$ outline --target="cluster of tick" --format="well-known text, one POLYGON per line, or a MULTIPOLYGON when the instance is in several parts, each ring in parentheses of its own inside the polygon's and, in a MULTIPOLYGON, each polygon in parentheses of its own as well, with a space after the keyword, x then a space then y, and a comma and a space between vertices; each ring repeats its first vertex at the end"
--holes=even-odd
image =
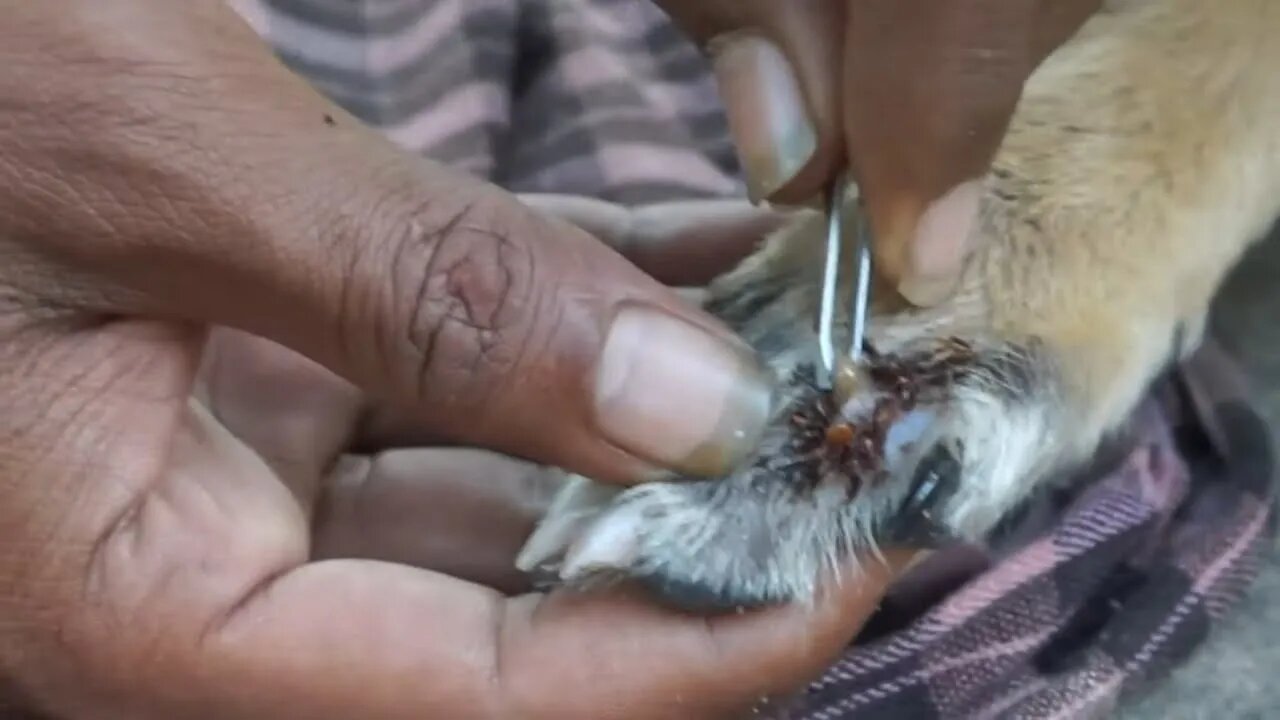
POLYGON ((948 339, 931 352, 906 356, 879 355, 868 350, 864 371, 872 386, 863 391, 877 392, 878 397, 870 413, 865 418, 850 420, 840 416, 840 402, 834 391, 818 389, 810 376, 801 381, 806 387, 791 414, 792 437, 788 448, 792 467, 804 471, 790 474, 812 485, 832 475, 846 479, 849 496, 854 497, 865 484, 883 478, 884 446, 886 437, 893 424, 917 406, 921 398, 945 389, 974 367, 975 354, 971 345, 961 339, 948 339))

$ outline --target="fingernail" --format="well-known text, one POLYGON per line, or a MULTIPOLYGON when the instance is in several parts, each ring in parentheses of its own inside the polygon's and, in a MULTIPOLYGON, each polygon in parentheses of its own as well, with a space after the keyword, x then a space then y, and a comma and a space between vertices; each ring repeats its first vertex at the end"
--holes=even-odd
POLYGON ((758 36, 747 34, 731 34, 713 41, 710 46, 714 71, 728 118, 730 129, 747 181, 748 191, 753 202, 760 202, 792 179, 813 158, 817 145, 816 134, 795 74, 785 56, 775 44, 758 36))
POLYGON ((927 207, 919 219, 910 249, 908 274, 899 286, 899 291, 905 299, 918 306, 932 306, 948 298, 955 290, 963 263, 975 245, 977 219, 982 192, 981 181, 971 180, 956 186, 927 207))
POLYGON ((900 295, 916 307, 924 308, 936 306, 953 295, 958 284, 958 276, 945 276, 932 278, 922 277, 910 277, 902 281, 898 288, 900 295))
POLYGON ((598 428, 610 441, 645 460, 689 475, 714 476, 728 472, 757 446, 768 416, 772 394, 765 372, 749 351, 729 344, 692 325, 660 311, 631 304, 620 311, 612 324, 596 372, 595 396, 598 428))

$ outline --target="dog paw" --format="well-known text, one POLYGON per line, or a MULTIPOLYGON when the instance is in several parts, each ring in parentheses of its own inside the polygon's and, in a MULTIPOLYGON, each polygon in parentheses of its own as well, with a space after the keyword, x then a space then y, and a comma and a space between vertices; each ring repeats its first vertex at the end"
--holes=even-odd
POLYGON ((621 579, 639 581, 667 601, 686 609, 715 610, 811 600, 819 580, 838 573, 855 553, 875 553, 882 544, 928 547, 953 535, 958 527, 983 521, 993 502, 982 484, 964 482, 965 473, 983 472, 964 464, 983 461, 1012 464, 1007 452, 989 447, 988 442, 1046 422, 1032 416, 1043 408, 1029 401, 1038 385, 1025 375, 1015 379, 1008 375, 1012 368, 1037 367, 1029 354, 1016 359, 990 353, 959 338, 949 338, 894 355, 883 355, 869 348, 866 365, 847 369, 830 389, 821 385, 810 362, 788 368, 779 382, 775 415, 754 457, 725 479, 648 484, 623 491, 607 489, 580 477, 574 480, 528 544, 519 562, 525 570, 542 571, 552 583, 583 589, 621 579), (973 432, 975 422, 989 423, 985 432, 973 432))
MULTIPOLYGON (((1280 6, 1259 0, 1212 4, 1185 0, 1110 3, 1032 76, 984 187, 977 246, 951 299, 925 310, 883 301, 873 307, 864 364, 825 391, 815 381, 817 308, 825 239, 822 217, 809 217, 773 237, 760 251, 711 286, 707 306, 755 348, 774 373, 778 389, 772 423, 755 456, 724 479, 675 481, 613 492, 577 478, 564 495, 577 498, 536 532, 519 563, 557 583, 583 588, 617 579, 639 580, 678 606, 716 609, 808 600, 827 571, 849 572, 886 545, 926 545, 949 536, 977 541, 1047 481, 1086 461, 1124 422, 1156 375, 1197 345, 1212 298, 1225 275, 1280 212, 1280 72, 1280 46, 1269 37, 1280 6)), ((849 226, 857 205, 847 204, 849 226)))

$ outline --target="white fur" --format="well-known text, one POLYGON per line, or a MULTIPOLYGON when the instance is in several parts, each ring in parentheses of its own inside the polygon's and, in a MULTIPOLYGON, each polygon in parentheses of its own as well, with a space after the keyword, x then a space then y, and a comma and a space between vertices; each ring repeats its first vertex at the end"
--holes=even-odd
MULTIPOLYGON (((1280 3, 1275 0, 1113 0, 1032 76, 985 186, 978 252, 969 260, 956 295, 939 307, 917 311, 877 304, 869 337, 880 352, 907 353, 955 335, 971 343, 982 357, 1017 357, 1034 381, 1028 388, 1006 383, 998 373, 981 373, 961 381, 932 409, 939 416, 930 440, 961 450, 958 491, 937 511, 953 532, 977 539, 1055 473, 1085 461, 1125 419, 1162 365, 1196 347, 1211 300, 1229 269, 1280 214, 1280 42, 1280 3)), ((881 529, 907 496, 911 461, 890 480, 847 501, 832 482, 806 493, 758 482, 763 471, 744 469, 721 481, 648 486, 603 499, 590 533, 634 532, 634 543, 600 543, 592 561, 619 574, 692 583, 728 601, 807 600, 824 569, 848 565, 848 556, 876 552, 881 529)), ((768 359, 782 381, 794 366, 811 360, 823 237, 823 220, 814 214, 774 237, 764 248, 710 287, 709 303, 768 359), (769 292, 769 302, 749 317, 738 313, 734 302, 758 299, 769 292)), ((764 459, 779 452, 788 434, 783 418, 759 451, 764 459)), ((574 582, 584 566, 578 562, 563 578, 574 582)))

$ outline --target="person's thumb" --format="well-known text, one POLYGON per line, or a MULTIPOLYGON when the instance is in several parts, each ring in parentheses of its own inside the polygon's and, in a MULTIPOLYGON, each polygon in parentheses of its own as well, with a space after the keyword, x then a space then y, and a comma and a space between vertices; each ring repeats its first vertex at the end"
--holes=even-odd
POLYGON ((823 200, 828 184, 844 163, 845 145, 842 130, 840 68, 845 0, 655 0, 677 26, 699 45, 709 57, 751 199, 785 205, 807 205, 823 200))
POLYGON ((232 326, 275 340, 317 360, 386 401, 414 410, 425 430, 451 442, 482 446, 615 481, 656 478, 668 470, 702 475, 720 473, 754 445, 771 402, 768 382, 753 355, 728 332, 581 230, 539 215, 495 188, 403 153, 330 103, 275 61, 254 35, 220 4, 133 0, 108 5, 81 3, 69 12, 25 6, 0 34, 0 60, 13 61, 0 75, 0 96, 32 82, 44 88, 14 123, 0 124, 0 173, 24 181, 0 202, 4 236, 18 267, 52 268, 53 276, 4 279, 57 306, 232 326), (58 55, 23 54, 24 37, 60 38, 58 55))
POLYGON ((1025 82, 1048 55, 1071 37, 1099 7, 1099 0, 955 0, 948 2, 902 2, 898 0, 862 0, 852 4, 846 18, 843 115, 852 165, 873 231, 877 274, 915 306, 933 306, 953 295, 963 267, 983 236, 980 217, 985 181, 1022 97, 1025 82))

